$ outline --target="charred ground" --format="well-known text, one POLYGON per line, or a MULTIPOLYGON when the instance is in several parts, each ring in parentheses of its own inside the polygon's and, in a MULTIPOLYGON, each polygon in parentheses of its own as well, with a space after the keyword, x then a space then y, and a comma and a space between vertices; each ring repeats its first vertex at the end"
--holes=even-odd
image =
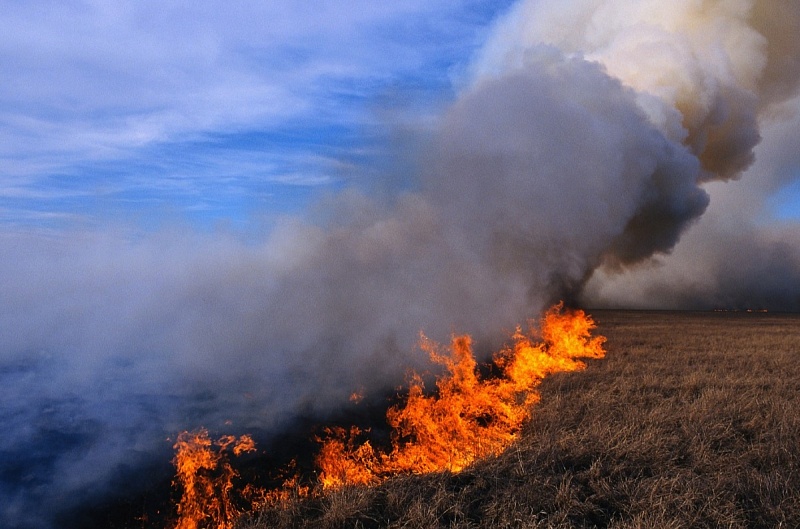
POLYGON ((606 359, 592 362, 584 372, 552 375, 540 385, 541 400, 521 440, 501 456, 477 463, 461 473, 398 477, 376 487, 349 487, 322 497, 301 499, 241 519, 241 528, 438 527, 625 527, 800 527, 800 370, 800 315, 733 312, 711 313, 592 311, 600 333, 608 337, 606 359))

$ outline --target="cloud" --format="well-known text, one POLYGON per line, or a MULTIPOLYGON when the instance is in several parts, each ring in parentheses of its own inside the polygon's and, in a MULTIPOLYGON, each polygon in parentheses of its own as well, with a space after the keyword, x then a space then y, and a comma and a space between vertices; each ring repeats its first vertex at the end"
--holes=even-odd
MULTIPOLYGON (((108 187, 122 190, 123 196, 105 195, 104 205, 112 210, 117 200, 128 201, 130 181, 147 176, 154 190, 160 177, 179 177, 202 187, 219 175, 220 149, 232 151, 225 172, 246 187, 285 180, 287 174, 306 174, 311 186, 338 176, 328 162, 308 164, 321 145, 306 142, 311 128, 331 148, 357 150, 386 132, 370 108, 375 98, 410 79, 438 90, 447 82, 449 66, 467 56, 479 27, 500 5, 483 1, 441 5, 409 0, 380 6, 364 1, 342 2, 264 2, 222 8, 215 3, 144 2, 112 6, 99 2, 38 2, 5 6, 0 37, 0 60, 6 81, 0 89, 0 156, 3 162, 2 179, 32 194, 49 186, 52 175, 67 176, 74 187, 101 196, 108 187), (253 150, 229 140, 255 134, 267 138, 277 134, 298 139, 289 150, 285 141, 259 143, 261 171, 254 174, 250 163, 237 160, 255 157, 253 150), (156 150, 158 154, 158 172, 146 172, 156 150), (344 139, 327 135, 335 128, 344 139), (273 163, 280 156, 286 163, 273 163)), ((181 204, 187 195, 153 197, 181 204)), ((11 200, 7 208, 30 209, 11 200)), ((57 203, 49 203, 50 210, 64 207, 57 203)), ((222 212, 236 207, 233 200, 222 212)))

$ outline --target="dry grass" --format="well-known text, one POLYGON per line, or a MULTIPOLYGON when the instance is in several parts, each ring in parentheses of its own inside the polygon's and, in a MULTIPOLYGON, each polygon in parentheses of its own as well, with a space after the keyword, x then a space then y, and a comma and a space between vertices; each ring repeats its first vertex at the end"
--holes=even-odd
POLYGON ((374 488, 352 487, 322 497, 294 501, 280 509, 268 509, 240 522, 242 529, 292 528, 433 528, 437 527, 514 528, 606 527, 611 528, 800 527, 800 315, 595 311, 600 333, 608 337, 606 359, 593 362, 585 372, 553 375, 540 386, 542 399, 521 440, 501 456, 475 464, 462 473, 399 477, 374 488))

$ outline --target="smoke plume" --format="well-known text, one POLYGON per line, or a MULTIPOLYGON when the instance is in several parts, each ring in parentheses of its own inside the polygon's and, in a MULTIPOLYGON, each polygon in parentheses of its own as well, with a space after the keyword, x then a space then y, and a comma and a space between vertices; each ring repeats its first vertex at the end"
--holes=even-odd
POLYGON ((671 254, 655 257, 621 274, 604 269, 598 269, 581 295, 585 303, 596 306, 636 308, 685 309, 738 309, 800 311, 800 221, 789 218, 773 218, 774 197, 799 177, 800 159, 796 142, 796 132, 800 127, 800 99, 796 99, 764 121, 762 128, 763 142, 756 148, 756 161, 735 184, 716 183, 707 187, 713 199, 706 213, 686 234, 671 254))
MULTIPOLYGON (((415 346, 419 330, 440 341, 454 331, 472 333, 478 343, 494 346, 516 325, 559 298, 639 304, 644 297, 671 290, 670 306, 780 302, 797 309, 798 299, 783 299, 778 282, 759 283, 745 279, 778 274, 798 285, 799 241, 738 230, 718 252, 693 239, 686 252, 703 251, 698 260, 718 267, 688 277, 702 289, 676 288, 682 267, 692 265, 678 241, 709 207, 710 192, 752 166, 762 121, 780 111, 797 91, 800 76, 799 47, 800 8, 794 0, 520 1, 495 27, 455 101, 440 119, 421 163, 416 187, 386 201, 353 189, 328 201, 318 219, 286 219, 260 244, 246 244, 228 236, 204 236, 178 231, 131 237, 117 233, 41 235, 6 233, 0 241, 4 258, 0 263, 0 387, 5 434, 0 440, 0 525, 20 528, 57 526, 70 509, 107 492, 114 483, 169 451, 165 437, 194 426, 241 431, 277 429, 295 415, 331 411, 355 389, 374 391, 397 384, 406 368, 418 366, 424 356, 415 346), (769 262, 728 267, 741 244, 754 253, 769 252, 769 262), (664 277, 647 263, 674 250, 679 263, 664 277), (637 287, 608 294, 614 283, 632 277, 637 287)), ((700 237, 716 236, 712 225, 700 237)))

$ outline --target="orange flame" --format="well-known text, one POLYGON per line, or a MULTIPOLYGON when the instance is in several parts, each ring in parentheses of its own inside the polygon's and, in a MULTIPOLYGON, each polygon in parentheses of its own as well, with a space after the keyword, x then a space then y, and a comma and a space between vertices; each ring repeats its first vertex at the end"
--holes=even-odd
MULTIPOLYGON (((481 378, 469 336, 454 336, 448 351, 422 335, 421 345, 433 362, 444 367, 445 374, 437 378, 435 394, 426 395, 422 376, 412 374, 404 405, 389 408, 386 421, 392 427, 391 450, 385 453, 374 449, 369 441, 358 442, 364 433, 357 427, 327 429, 316 461, 320 488, 326 490, 353 484, 364 485, 375 484, 396 473, 424 473, 444 470, 458 472, 480 458, 501 452, 515 440, 538 398, 535 389, 544 377, 554 372, 579 370, 586 366, 579 358, 601 358, 604 354, 602 336, 592 337, 591 332, 595 325, 591 318, 580 310, 571 311, 558 304, 543 315, 539 336, 532 332, 526 335, 518 327, 512 338, 513 342, 494 356, 493 361, 502 375, 492 378, 481 378)), ((213 443, 204 428, 193 433, 183 432, 175 444, 176 482, 183 487, 183 495, 178 506, 179 519, 174 529, 231 529, 240 513, 230 498, 234 479, 237 475, 229 463, 226 452, 238 455, 256 450, 250 436, 224 436, 213 443)), ((248 484, 239 496, 253 508, 283 503, 310 494, 309 486, 303 485, 293 463, 286 471, 282 488, 267 491, 248 484)), ((352 400, 361 400, 360 391, 352 400)))
POLYGON ((319 453, 315 459, 320 471, 318 479, 323 488, 337 487, 345 483, 367 485, 376 481, 376 474, 381 468, 376 453, 368 440, 358 446, 354 440, 363 432, 355 426, 348 431, 342 428, 332 428, 324 430, 328 437, 323 443, 319 453))
POLYGON ((595 322, 581 310, 566 311, 561 303, 546 312, 541 324, 541 341, 535 341, 533 335, 525 336, 519 327, 513 337, 513 345, 495 355, 494 362, 502 371, 502 376, 484 380, 479 375, 469 336, 454 336, 449 352, 441 352, 440 347, 423 336, 421 345, 433 362, 444 366, 447 374, 436 379, 437 393, 425 396, 422 377, 417 374, 412 375, 405 405, 391 408, 387 414, 387 421, 393 429, 392 448, 389 453, 377 453, 368 441, 358 445, 355 440, 360 433, 357 428, 346 431, 342 429, 330 430, 316 461, 320 470, 319 479, 324 490, 350 484, 368 484, 378 482, 392 474, 400 472, 424 473, 442 470, 458 472, 476 460, 502 451, 515 440, 524 421, 528 419, 531 405, 539 399, 534 390, 543 377, 555 372, 580 370, 586 365, 577 358, 602 358, 604 337, 590 337, 595 322))
POLYGON ((353 403, 359 403, 363 400, 364 396, 364 395, 363 391, 359 390, 360 391, 356 391, 352 392, 349 398, 349 401, 353 403))
POLYGON ((182 496, 177 508, 179 517, 174 529, 198 529, 207 527, 217 529, 231 529, 239 513, 231 499, 231 492, 236 474, 225 456, 225 451, 231 451, 236 455, 256 450, 254 442, 249 436, 225 436, 214 442, 210 439, 207 430, 201 429, 195 432, 184 432, 179 435, 174 447, 177 452, 173 461, 177 472, 175 481, 181 485, 183 490, 182 496))

